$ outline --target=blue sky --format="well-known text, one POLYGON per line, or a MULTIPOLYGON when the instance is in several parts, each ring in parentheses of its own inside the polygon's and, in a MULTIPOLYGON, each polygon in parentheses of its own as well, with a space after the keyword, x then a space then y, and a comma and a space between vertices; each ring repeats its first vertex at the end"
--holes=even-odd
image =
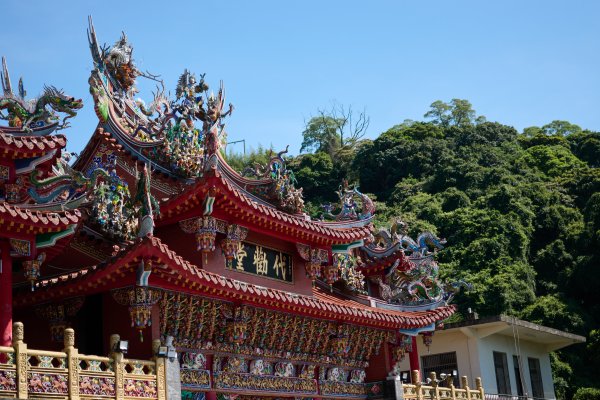
MULTIPOLYGON (((334 100, 357 109, 365 108, 372 121, 367 136, 373 137, 405 119, 420 119, 434 100, 469 99, 476 110, 490 120, 512 125, 519 129, 563 118, 591 130, 600 130, 600 2, 594 1, 323 1, 236 1, 218 2, 142 1, 32 1, 6 0, 1 3, 0 54, 7 57, 13 81, 23 76, 29 95, 39 94, 45 82, 64 88, 67 93, 84 98, 85 105, 67 133, 70 151, 81 151, 97 124, 87 83, 92 64, 86 40, 87 14, 93 16, 99 41, 112 44, 124 29, 134 46, 134 56, 140 68, 162 76, 171 90, 184 68, 207 73, 206 80, 214 88, 222 78, 228 98, 237 108, 228 122, 229 141, 245 139, 248 146, 271 145, 279 149, 290 143, 291 154, 299 151, 304 121, 334 100)), ((152 94, 147 90, 139 95, 149 101, 152 94)))

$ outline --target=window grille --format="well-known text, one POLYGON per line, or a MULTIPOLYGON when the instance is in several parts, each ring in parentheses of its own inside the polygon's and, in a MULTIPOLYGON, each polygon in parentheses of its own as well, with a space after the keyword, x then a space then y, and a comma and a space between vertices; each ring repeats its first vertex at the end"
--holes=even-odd
POLYGON ((531 385, 532 393, 533 397, 537 397, 541 398, 544 397, 544 392, 542 380, 540 364, 539 359, 533 358, 528 358, 529 369, 531 381, 531 385))
POLYGON ((497 388, 499 394, 511 394, 511 389, 508 371, 507 357, 506 353, 497 352, 493 352, 494 364, 496 378, 497 388))
POLYGON ((456 352, 450 352, 446 353, 423 356, 421 358, 421 362, 424 378, 428 377, 430 372, 435 372, 439 378, 440 374, 444 373, 445 374, 454 376, 454 383, 455 387, 459 387, 459 376, 458 372, 456 352))
POLYGON ((520 364, 519 356, 513 355, 513 361, 515 377, 517 388, 517 392, 518 396, 523 396, 524 394, 523 385, 521 377, 520 364))

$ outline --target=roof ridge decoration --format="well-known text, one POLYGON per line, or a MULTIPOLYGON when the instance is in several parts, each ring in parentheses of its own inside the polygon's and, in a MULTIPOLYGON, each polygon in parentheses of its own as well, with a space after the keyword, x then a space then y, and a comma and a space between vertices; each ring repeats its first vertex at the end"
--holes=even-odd
POLYGON ((89 21, 88 38, 95 67, 89 80, 91 93, 95 101, 96 111, 101 123, 108 124, 119 142, 144 162, 151 162, 162 167, 161 171, 176 177, 187 178, 196 178, 202 176, 210 161, 219 150, 226 137, 223 120, 233 112, 233 105, 229 104, 228 110, 224 111, 225 99, 225 92, 222 80, 216 96, 209 88, 201 74, 199 82, 193 73, 186 69, 180 77, 175 92, 175 98, 171 98, 165 92, 164 84, 158 75, 140 71, 135 65, 133 57, 133 47, 129 42, 125 34, 112 46, 99 46, 90 16, 89 21), (143 100, 133 98, 138 91, 135 85, 137 77, 143 77, 159 82, 152 101, 147 107, 143 100), (196 121, 201 123, 197 128, 196 121))
POLYGON ((93 177, 102 172, 102 179, 93 178, 95 185, 93 190, 91 215, 92 221, 99 225, 101 231, 118 240, 131 240, 136 236, 143 237, 148 235, 152 236, 154 227, 154 216, 160 214, 160 208, 158 202, 151 193, 150 172, 146 164, 140 173, 136 172, 137 184, 135 196, 131 195, 127 182, 121 179, 116 172, 116 156, 112 154, 106 158, 106 163, 101 160, 96 160, 96 164, 90 168, 93 177))
POLYGON ((371 199, 367 195, 360 192, 358 185, 354 185, 351 189, 348 181, 344 179, 336 192, 340 201, 338 214, 333 214, 334 207, 331 203, 321 206, 324 210, 323 219, 333 220, 338 222, 351 221, 368 221, 374 216, 376 209, 375 205, 371 199), (360 203, 360 208, 357 202, 357 199, 360 203))
POLYGON ((303 188, 297 188, 294 186, 298 183, 293 170, 289 169, 283 155, 288 152, 289 144, 284 150, 275 154, 270 150, 270 160, 264 165, 256 162, 251 166, 246 166, 241 175, 228 166, 223 158, 219 156, 219 161, 223 166, 222 170, 230 180, 249 193, 263 200, 288 213, 295 214, 302 214, 304 209, 303 188))
POLYGON ((154 269, 152 273, 157 275, 166 274, 171 278, 174 272, 181 277, 176 281, 185 285, 195 293, 216 288, 232 295, 231 299, 244 299, 245 303, 252 306, 267 304, 273 306, 280 305, 279 310, 290 310, 289 306, 296 307, 305 314, 312 314, 306 309, 317 309, 328 313, 324 320, 333 318, 362 325, 379 326, 385 329, 401 325, 407 328, 423 326, 448 317, 454 310, 454 306, 440 307, 435 310, 428 310, 414 313, 411 317, 406 312, 394 309, 385 309, 368 306, 352 301, 343 300, 332 294, 321 291, 316 287, 313 291, 314 296, 290 293, 282 290, 267 288, 252 284, 239 285, 243 282, 202 269, 186 260, 172 250, 157 237, 153 236, 136 239, 123 248, 111 258, 97 265, 40 282, 35 287, 42 288, 61 284, 74 286, 74 290, 67 289, 63 294, 59 291, 40 291, 36 297, 23 294, 15 300, 20 304, 38 301, 44 301, 65 295, 77 295, 79 291, 86 291, 89 286, 81 284, 83 279, 95 279, 104 284, 109 282, 108 274, 121 271, 124 265, 138 267, 140 258, 161 260, 160 264, 168 267, 154 269))
POLYGON ((380 294, 382 299, 391 304, 407 308, 422 307, 429 309, 448 304, 461 287, 470 289, 471 285, 462 280, 454 282, 441 281, 439 277, 439 266, 434 257, 437 251, 444 248, 445 239, 440 239, 431 232, 424 232, 419 235, 416 241, 408 236, 408 225, 398 217, 392 224, 390 229, 381 229, 362 250, 370 257, 386 257, 396 252, 400 252, 400 256, 383 276, 374 276, 370 279, 379 285, 380 294))
POLYGON ((82 99, 76 99, 53 86, 44 86, 44 91, 40 96, 27 100, 22 77, 19 81, 17 95, 13 91, 12 84, 5 57, 2 57, 2 69, 0 76, 3 93, 0 97, 0 119, 8 121, 8 126, 0 126, 0 132, 16 135, 32 135, 41 136, 50 134, 54 131, 64 129, 69 126, 68 119, 76 116, 78 110, 83 107, 82 99), (59 113, 67 114, 60 122, 59 113), (8 114, 4 115, 1 110, 7 110, 8 114))
POLYGON ((75 170, 68 164, 72 155, 71 153, 63 153, 53 170, 53 176, 44 179, 40 179, 40 172, 37 168, 30 173, 29 180, 31 185, 27 190, 28 195, 36 204, 40 204, 46 207, 51 207, 58 204, 64 209, 72 209, 77 207, 87 200, 87 197, 97 185, 98 180, 102 177, 108 177, 109 175, 107 171, 101 168, 97 168, 91 172, 90 176, 85 176, 82 172, 75 170))

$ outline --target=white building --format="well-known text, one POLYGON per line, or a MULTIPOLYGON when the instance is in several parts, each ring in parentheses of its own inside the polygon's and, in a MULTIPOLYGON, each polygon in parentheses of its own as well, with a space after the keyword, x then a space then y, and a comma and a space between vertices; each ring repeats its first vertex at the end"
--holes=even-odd
MULTIPOLYGON (((472 380, 476 377, 481 377, 485 391, 492 399, 494 394, 532 397, 536 398, 555 399, 549 353, 572 344, 586 342, 584 337, 502 315, 488 318, 465 321, 458 323, 446 324, 443 330, 436 331, 429 349, 418 339, 418 348, 421 376, 427 377, 430 372, 453 374, 458 377, 466 375, 472 380)), ((402 365, 402 370, 408 372, 409 368, 408 356, 402 365)), ((411 375, 403 373, 403 379, 411 375)), ((474 382, 468 382, 471 387, 475 386, 474 382)), ((457 377, 454 385, 459 385, 457 377)))

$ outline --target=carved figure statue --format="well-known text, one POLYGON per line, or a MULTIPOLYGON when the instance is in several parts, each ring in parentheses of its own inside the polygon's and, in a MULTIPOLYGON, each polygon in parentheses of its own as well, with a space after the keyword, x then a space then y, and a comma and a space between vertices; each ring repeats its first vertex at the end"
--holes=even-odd
POLYGON ((340 200, 339 213, 335 215, 332 212, 334 207, 331 204, 322 206, 325 212, 324 217, 338 221, 367 220, 373 216, 376 210, 373 201, 366 195, 360 192, 357 186, 351 189, 349 187, 348 181, 344 179, 336 192, 340 200), (358 203, 358 201, 360 202, 360 208, 358 203))
POLYGON ((153 234, 154 222, 153 216, 160 214, 159 204, 151 193, 150 175, 148 171, 147 165, 145 165, 137 184, 137 189, 135 197, 132 200, 132 206, 139 206, 138 216, 139 214, 139 229, 138 235, 140 238, 149 234, 153 234))

